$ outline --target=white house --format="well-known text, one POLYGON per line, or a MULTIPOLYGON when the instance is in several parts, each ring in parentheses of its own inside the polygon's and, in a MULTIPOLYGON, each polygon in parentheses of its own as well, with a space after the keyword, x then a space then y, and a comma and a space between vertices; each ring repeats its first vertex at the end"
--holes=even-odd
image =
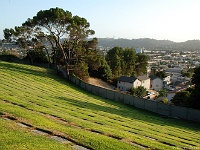
POLYGON ((141 86, 141 81, 134 77, 121 76, 118 80, 117 87, 119 89, 123 91, 125 91, 131 89, 133 87, 134 88, 138 88, 136 87, 141 86))
POLYGON ((171 76, 169 74, 168 76, 163 79, 163 80, 165 83, 167 85, 171 83, 171 76))
POLYGON ((156 91, 161 91, 159 90, 163 89, 163 80, 160 78, 156 76, 152 75, 148 77, 150 77, 150 89, 152 89, 156 91))
POLYGON ((139 78, 137 79, 141 81, 141 85, 139 86, 142 86, 148 90, 149 88, 150 90, 150 78, 145 75, 140 76, 136 77, 139 78))

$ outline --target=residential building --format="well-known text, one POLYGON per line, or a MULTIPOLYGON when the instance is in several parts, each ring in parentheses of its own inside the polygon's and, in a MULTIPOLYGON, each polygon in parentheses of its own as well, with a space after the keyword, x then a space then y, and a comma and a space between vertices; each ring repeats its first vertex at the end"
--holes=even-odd
POLYGON ((140 82, 141 80, 141 85, 139 86, 142 86, 148 90, 149 88, 150 90, 150 78, 145 75, 141 75, 143 76, 139 76, 137 77, 140 82))
POLYGON ((166 74, 170 76, 171 76, 171 81, 174 82, 178 81, 178 77, 181 77, 181 68, 167 68, 166 70, 166 74))
POLYGON ((163 80, 160 78, 154 75, 149 76, 150 78, 150 89, 157 91, 161 91, 159 90, 163 89, 163 80))
POLYGON ((118 80, 117 87, 119 89, 122 91, 126 91, 132 88, 133 87, 134 88, 138 88, 136 87, 141 86, 141 81, 134 77, 121 76, 118 80))

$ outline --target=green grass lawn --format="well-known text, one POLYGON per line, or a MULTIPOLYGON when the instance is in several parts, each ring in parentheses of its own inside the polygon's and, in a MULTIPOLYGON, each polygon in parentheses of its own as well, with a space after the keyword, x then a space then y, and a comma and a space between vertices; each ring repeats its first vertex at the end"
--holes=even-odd
POLYGON ((15 121, 0 119, 0 149, 12 149, 16 147, 20 149, 69 149, 74 143, 90 149, 100 149, 104 150, 117 149, 141 149, 145 148, 154 149, 200 149, 200 124, 186 121, 169 118, 163 118, 158 115, 129 106, 96 96, 81 89, 62 78, 57 76, 53 70, 32 66, 4 62, 0 62, 0 113, 15 117, 15 121), (72 141, 71 145, 57 142, 51 139, 47 136, 35 135, 27 129, 17 126, 15 122, 22 122, 30 125, 35 128, 46 130, 54 134, 58 134, 72 141))
POLYGON ((57 150, 64 149, 71 149, 70 146, 71 145, 67 145, 61 144, 47 137, 40 136, 32 134, 27 130, 25 130, 20 127, 16 124, 13 124, 12 121, 8 121, 1 118, 0 119, 0 149, 2 150, 6 149, 7 150, 12 150, 16 149, 18 150, 25 149, 29 150, 42 149, 42 150, 47 149, 57 150))

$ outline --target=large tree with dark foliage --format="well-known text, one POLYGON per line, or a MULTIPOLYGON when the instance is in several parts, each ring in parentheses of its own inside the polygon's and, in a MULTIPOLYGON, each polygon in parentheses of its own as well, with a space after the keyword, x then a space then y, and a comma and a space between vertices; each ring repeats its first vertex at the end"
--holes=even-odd
POLYGON ((136 56, 136 60, 135 73, 137 76, 144 74, 148 73, 147 72, 148 59, 147 55, 140 53, 139 52, 136 56))
POLYGON ((74 65, 81 62, 81 56, 83 56, 85 50, 83 46, 83 43, 89 35, 93 35, 94 31, 89 29, 90 25, 85 18, 84 18, 77 16, 72 16, 71 12, 67 11, 62 10, 64 9, 58 8, 52 8, 48 10, 42 10, 38 12, 36 16, 35 16, 31 19, 29 19, 22 25, 27 26, 34 28, 38 36, 43 37, 47 39, 51 45, 53 52, 54 57, 57 64, 62 63, 65 65, 67 73, 69 74, 70 70, 71 70, 70 65, 74 65))
POLYGON ((196 67, 198 68, 195 68, 193 77, 192 78, 192 82, 195 86, 194 85, 194 90, 192 92, 191 101, 193 108, 197 108, 200 109, 200 97, 199 99, 200 95, 200 67, 196 67))
MULTIPOLYGON (((39 48, 45 49, 49 57, 48 61, 52 60, 52 63, 65 66, 67 74, 73 73, 77 75, 81 78, 81 76, 79 75, 84 74, 84 78, 89 73, 84 71, 90 71, 99 70, 106 79, 111 77, 105 73, 109 72, 109 67, 105 62, 104 58, 99 55, 96 49, 98 42, 96 38, 91 39, 93 40, 88 41, 88 36, 92 35, 96 32, 90 29, 90 25, 88 21, 84 18, 77 16, 73 16, 70 11, 65 11, 60 8, 52 8, 48 10, 41 10, 32 18, 27 19, 27 21, 20 26, 15 28, 13 31, 13 36, 20 46, 27 50, 31 47, 34 51, 39 48), (51 49, 51 54, 48 53, 48 49, 51 49), (85 72, 86 73, 81 73, 81 71, 85 72)), ((30 52, 26 54, 31 54, 30 52)))
POLYGON ((147 71, 147 65, 148 59, 146 55, 142 54, 136 54, 135 49, 131 48, 126 48, 124 49, 120 47, 115 47, 108 51, 108 52, 106 56, 106 59, 112 71, 113 77, 116 78, 117 78, 123 75, 128 76, 137 76, 143 74, 145 74, 147 71))
POLYGON ((176 93, 176 94, 171 101, 176 105, 181 106, 188 107, 192 107, 191 104, 191 93, 188 91, 183 91, 176 93))

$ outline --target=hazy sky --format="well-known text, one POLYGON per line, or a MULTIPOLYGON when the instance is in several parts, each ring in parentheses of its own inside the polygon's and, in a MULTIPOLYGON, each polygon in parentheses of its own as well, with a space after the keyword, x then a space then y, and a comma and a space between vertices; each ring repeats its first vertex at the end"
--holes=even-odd
POLYGON ((36 15, 38 11, 58 7, 70 11, 73 15, 77 15, 85 18, 90 22, 91 28, 96 31, 95 37, 106 38, 106 37, 113 38, 126 38, 130 39, 145 38, 152 38, 160 40, 171 40, 177 42, 182 42, 187 40, 200 39, 200 0, 1 0, 0 9, 0 39, 3 39, 3 30, 6 28, 12 28, 15 26, 19 26, 29 18, 31 18, 36 15))

